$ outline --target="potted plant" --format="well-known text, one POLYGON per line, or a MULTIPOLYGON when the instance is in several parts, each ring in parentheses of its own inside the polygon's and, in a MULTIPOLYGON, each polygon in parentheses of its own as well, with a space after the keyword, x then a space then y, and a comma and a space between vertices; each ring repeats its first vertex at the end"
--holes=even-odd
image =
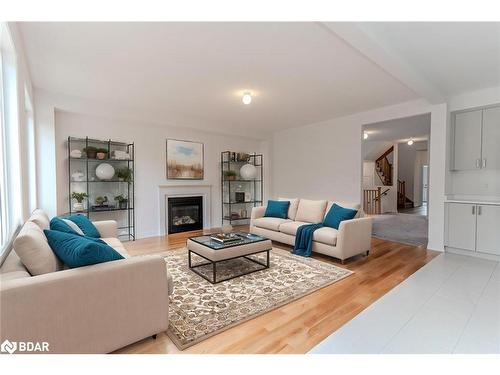
POLYGON ((237 176, 237 175, 236 171, 230 170, 224 172, 224 177, 225 175, 226 180, 235 180, 237 176))
POLYGON ((96 159, 97 153, 98 148, 91 146, 89 146, 85 148, 84 149, 83 151, 86 153, 88 159, 96 159))
POLYGON ((120 195, 114 197, 114 200, 118 202, 118 205, 120 209, 126 209, 127 207, 128 202, 128 198, 124 197, 121 193, 120 195))
POLYGON ((133 181, 133 173, 132 169, 128 168, 122 168, 117 171, 117 176, 120 181, 124 181, 130 183, 133 181))
POLYGON ((97 159, 101 160, 109 158, 108 157, 108 150, 104 148, 98 148, 96 151, 96 155, 97 159))
POLYGON ((73 205, 73 210, 77 212, 85 211, 84 210, 83 200, 88 197, 87 193, 83 192, 73 192, 71 196, 71 197, 77 201, 73 205))

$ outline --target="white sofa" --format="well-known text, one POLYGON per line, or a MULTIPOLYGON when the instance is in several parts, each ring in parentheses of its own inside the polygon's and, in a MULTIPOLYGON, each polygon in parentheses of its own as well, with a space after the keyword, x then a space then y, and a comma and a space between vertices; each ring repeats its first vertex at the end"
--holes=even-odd
POLYGON ((48 342, 50 353, 107 353, 166 330, 168 326, 168 296, 172 291, 172 281, 167 271, 165 260, 160 256, 147 256, 129 257, 117 235, 117 223, 113 221, 94 222, 103 240, 123 255, 125 259, 66 270, 51 250, 42 231, 49 227, 49 219, 43 211, 36 210, 18 234, 12 250, 0 267, 0 342, 6 340, 15 341, 48 342))
POLYGON ((315 200, 278 198, 281 200, 286 200, 290 201, 287 219, 264 217, 266 206, 254 207, 251 215, 250 232, 285 244, 294 245, 297 229, 302 225, 322 222, 334 202, 343 207, 357 209, 358 213, 354 219, 342 221, 338 230, 328 227, 324 227, 316 230, 313 235, 312 251, 340 259, 343 264, 345 259, 361 254, 368 254, 371 247, 372 218, 364 216, 359 204, 344 202, 337 202, 322 200, 315 200))

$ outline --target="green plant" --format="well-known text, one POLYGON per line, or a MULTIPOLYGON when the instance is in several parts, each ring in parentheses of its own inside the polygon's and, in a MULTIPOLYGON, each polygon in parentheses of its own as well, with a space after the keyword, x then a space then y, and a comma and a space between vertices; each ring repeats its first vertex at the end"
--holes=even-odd
POLYGON ((83 150, 86 154, 88 159, 89 158, 94 159, 96 158, 96 154, 98 149, 95 147, 93 146, 89 146, 83 149, 83 150))
POLYGON ((104 148, 97 148, 96 151, 98 153, 106 153, 106 154, 108 153, 108 149, 104 148))
POLYGON ((122 180, 129 183, 133 181, 133 173, 132 169, 128 168, 122 168, 117 170, 117 177, 122 180))
POLYGON ((224 173, 225 178, 226 177, 236 177, 237 175, 236 171, 230 170, 226 171, 224 173))
POLYGON ((123 196, 122 194, 119 195, 114 197, 114 200, 118 202, 119 203, 127 202, 128 200, 128 198, 123 196))
POLYGON ((97 198, 96 196, 95 203, 98 205, 103 205, 106 201, 107 203, 108 199, 105 195, 104 197, 102 196, 98 196, 97 198))
POLYGON ((84 192, 77 193, 79 192, 73 192, 71 196, 74 199, 79 203, 82 203, 84 199, 88 197, 88 194, 84 192))

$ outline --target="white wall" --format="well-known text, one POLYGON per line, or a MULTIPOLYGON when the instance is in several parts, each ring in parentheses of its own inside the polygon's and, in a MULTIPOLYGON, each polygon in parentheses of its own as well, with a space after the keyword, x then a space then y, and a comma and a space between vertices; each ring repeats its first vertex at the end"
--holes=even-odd
POLYGON ((56 110, 55 123, 55 140, 57 183, 57 214, 68 212, 68 185, 67 136, 83 137, 87 136, 100 139, 112 139, 135 143, 136 222, 138 238, 159 235, 160 231, 159 224, 160 220, 159 185, 212 185, 212 215, 211 220, 212 226, 221 226, 220 167, 220 151, 231 150, 251 153, 262 151, 261 142, 257 140, 214 134, 191 129, 132 122, 66 112, 56 110), (205 168, 203 181, 177 181, 167 180, 165 174, 165 146, 166 138, 190 140, 204 143, 204 162, 205 168))

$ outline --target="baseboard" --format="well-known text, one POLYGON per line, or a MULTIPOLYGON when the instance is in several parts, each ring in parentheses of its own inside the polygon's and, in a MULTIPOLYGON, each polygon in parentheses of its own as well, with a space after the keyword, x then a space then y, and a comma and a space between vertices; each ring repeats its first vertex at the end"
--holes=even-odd
POLYGON ((474 257, 489 260, 500 262, 500 256, 496 255, 478 252, 474 251, 470 251, 446 246, 445 248, 445 252, 455 254, 474 257))

